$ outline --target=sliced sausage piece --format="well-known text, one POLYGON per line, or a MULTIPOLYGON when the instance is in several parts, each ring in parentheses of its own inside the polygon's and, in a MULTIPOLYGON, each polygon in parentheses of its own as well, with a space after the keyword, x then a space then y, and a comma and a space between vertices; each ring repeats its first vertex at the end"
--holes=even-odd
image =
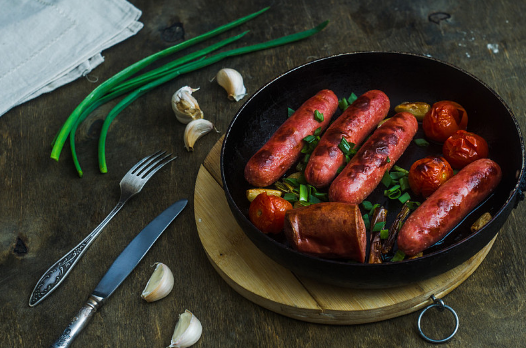
POLYGON ((325 202, 290 210, 286 212, 284 229, 287 240, 292 247, 300 252, 324 258, 341 258, 350 259, 364 263, 366 251, 366 228, 359 207, 353 204, 334 202, 325 202))
POLYGON ((320 188, 328 186, 336 176, 339 168, 346 163, 344 154, 339 147, 342 137, 348 142, 359 146, 364 140, 373 130, 377 126, 379 122, 385 118, 390 108, 390 101, 386 94, 378 90, 372 90, 365 93, 355 100, 329 127, 320 140, 317 146, 311 155, 305 170, 305 178, 308 183, 316 187, 320 188))
POLYGON ((399 250, 410 256, 418 254, 442 239, 477 206, 493 192, 502 178, 501 166, 489 159, 479 159, 466 166, 450 179, 443 184, 416 209, 407 219, 399 233, 397 241, 399 250))
POLYGON ((389 119, 378 128, 362 146, 343 170, 330 185, 329 190, 329 200, 356 204, 360 204, 377 186, 380 183, 385 172, 390 170, 401 156, 408 146, 416 133, 418 126, 416 118, 411 114, 407 112, 401 112, 389 119))
POLYGON ((309 99, 288 118, 277 130, 261 149, 256 152, 248 162, 244 170, 245 179, 252 185, 258 187, 265 187, 270 185, 277 181, 299 158, 301 154, 301 150, 304 144, 303 140, 306 136, 314 134, 315 130, 320 127, 325 131, 338 106, 338 97, 331 91, 326 89, 319 92, 314 96, 309 99), (316 110, 324 115, 322 123, 315 119, 314 115, 316 110))

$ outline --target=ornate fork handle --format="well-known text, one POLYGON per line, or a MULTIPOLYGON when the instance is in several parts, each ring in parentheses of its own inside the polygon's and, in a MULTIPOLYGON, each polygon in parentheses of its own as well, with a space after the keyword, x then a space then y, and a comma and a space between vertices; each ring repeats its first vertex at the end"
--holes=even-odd
POLYGON ((29 304, 32 307, 36 305, 54 291, 58 286, 66 277, 82 256, 87 249, 101 232, 103 229, 124 205, 131 196, 129 197, 121 198, 118 203, 103 221, 75 247, 66 254, 47 270, 37 283, 30 297, 29 304))

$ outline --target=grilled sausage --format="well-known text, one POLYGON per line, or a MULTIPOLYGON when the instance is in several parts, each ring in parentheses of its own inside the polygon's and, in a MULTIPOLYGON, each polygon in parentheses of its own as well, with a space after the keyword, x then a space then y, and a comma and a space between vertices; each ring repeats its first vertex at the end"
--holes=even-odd
POLYGON ((286 120, 263 146, 263 147, 254 154, 246 165, 244 172, 245 178, 252 186, 263 187, 270 185, 276 181, 299 159, 303 145, 303 138, 314 133, 316 129, 320 127, 325 130, 338 106, 338 99, 334 92, 327 90, 322 90, 309 99, 286 120), (321 123, 313 117, 316 110, 324 115, 324 119, 321 123))
POLYGON ((303 253, 326 258, 341 258, 350 259, 364 263, 366 251, 366 228, 359 207, 353 204, 334 202, 324 202, 294 209, 287 211, 285 218, 284 232, 287 239, 293 248, 303 253))
POLYGON ((329 200, 343 202, 358 204, 362 202, 376 187, 380 182, 385 172, 390 170, 406 149, 414 136, 418 128, 418 124, 416 118, 411 114, 407 112, 401 112, 389 119, 378 128, 362 146, 343 170, 330 185, 329 190, 329 200))
POLYGON ((317 146, 311 155, 305 170, 305 178, 308 183, 319 188, 328 186, 336 176, 338 170, 345 162, 345 155, 339 148, 342 137, 348 142, 356 145, 360 145, 366 137, 388 113, 390 106, 390 101, 386 94, 378 90, 372 90, 365 93, 353 102, 333 124, 331 124, 320 140, 317 146))
POLYGON ((502 176, 501 169, 498 164, 489 159, 479 159, 466 166, 450 179, 443 184, 410 215, 400 230, 397 241, 399 249, 407 255, 412 256, 426 249, 442 239, 479 204, 492 193, 500 181, 502 176))

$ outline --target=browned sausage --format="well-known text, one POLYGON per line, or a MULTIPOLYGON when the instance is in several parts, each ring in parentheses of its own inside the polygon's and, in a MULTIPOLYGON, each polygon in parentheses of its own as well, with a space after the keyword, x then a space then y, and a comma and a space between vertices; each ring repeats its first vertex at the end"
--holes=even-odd
POLYGON ((390 107, 390 101, 386 94, 378 90, 372 90, 363 94, 348 107, 329 127, 320 140, 317 146, 311 155, 305 170, 305 178, 308 183, 319 188, 328 186, 336 176, 338 170, 345 162, 345 157, 343 152, 339 148, 342 137, 348 142, 357 145, 361 145, 366 136, 370 134, 380 121, 384 119, 388 112, 390 107))
POLYGON ((359 207, 353 204, 334 202, 325 202, 290 210, 286 213, 284 230, 286 238, 293 248, 301 252, 320 257, 331 258, 340 258, 351 259, 363 263, 365 259, 366 247, 366 228, 359 207))
POLYGON ((245 178, 252 186, 263 187, 273 184, 300 158, 301 150, 304 144, 303 140, 306 136, 314 134, 315 130, 320 127, 325 130, 338 106, 338 97, 331 91, 326 89, 321 91, 309 99, 286 120, 263 146, 262 148, 255 153, 246 165, 244 172, 245 178), (324 115, 324 119, 321 123, 313 117, 316 110, 324 115))
POLYGON ((450 179, 443 184, 416 209, 408 218, 400 230, 397 241, 399 249, 407 255, 412 256, 426 249, 442 239, 470 212, 494 191, 501 179, 502 175, 501 169, 498 164, 489 159, 479 159, 466 166, 450 179))
POLYGON ((389 119, 378 128, 362 146, 343 170, 331 184, 329 190, 329 200, 343 202, 358 204, 362 202, 376 187, 380 182, 385 172, 390 170, 406 149, 414 136, 418 128, 418 124, 416 118, 411 114, 407 112, 401 112, 389 119))

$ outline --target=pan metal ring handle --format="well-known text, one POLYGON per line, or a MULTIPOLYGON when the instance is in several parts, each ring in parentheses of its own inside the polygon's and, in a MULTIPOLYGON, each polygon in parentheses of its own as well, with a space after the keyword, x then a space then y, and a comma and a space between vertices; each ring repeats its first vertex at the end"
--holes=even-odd
POLYGON ((436 298, 433 294, 431 297, 434 303, 426 307, 420 314, 418 320, 418 330, 421 337, 425 340, 431 343, 444 343, 448 341, 457 333, 459 325, 459 319, 456 312, 450 307, 444 304, 443 300, 436 298), (437 307, 439 311, 443 311, 445 309, 452 313, 454 317, 455 323, 455 327, 452 333, 448 337, 441 339, 433 339, 425 335, 422 330, 421 323, 422 318, 426 311, 433 307, 437 307))

